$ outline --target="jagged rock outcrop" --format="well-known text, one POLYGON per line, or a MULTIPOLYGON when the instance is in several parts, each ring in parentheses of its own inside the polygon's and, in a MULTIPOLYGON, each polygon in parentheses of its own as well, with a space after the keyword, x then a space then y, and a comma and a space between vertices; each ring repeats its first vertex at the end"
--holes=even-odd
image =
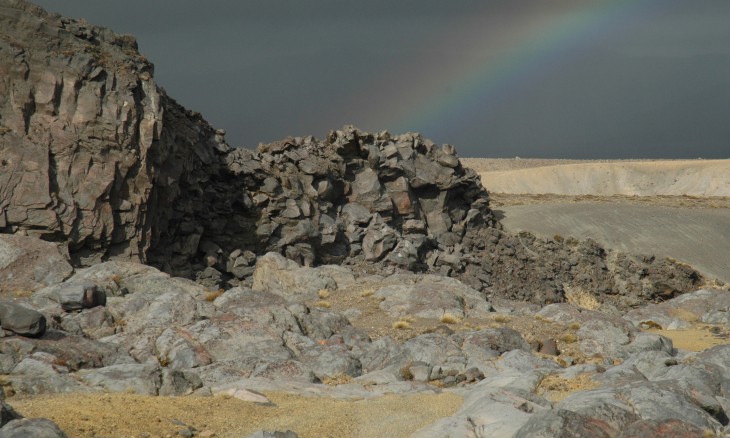
POLYGON ((0 69, 0 168, 0 231, 30 235, 65 244, 75 265, 84 266, 108 259, 129 259, 152 263, 186 277, 207 267, 250 276, 252 260, 237 260, 244 250, 276 250, 303 264, 336 261, 361 252, 372 262, 389 256, 395 263, 415 268, 426 245, 458 243, 470 222, 492 223, 486 193, 473 172, 462 167, 452 146, 438 147, 417 135, 366 134, 351 128, 334 132, 325 140, 294 138, 264 146, 256 153, 241 149, 230 151, 222 135, 198 116, 177 105, 152 81, 153 66, 138 53, 134 38, 48 13, 21 0, 4 0, 0 5, 0 69))
MULTIPOLYGON (((257 152, 239 148, 227 154, 226 161, 230 174, 222 172, 212 177, 208 200, 213 200, 207 209, 196 209, 193 201, 175 206, 184 220, 179 223, 177 241, 199 241, 199 260, 221 271, 230 271, 229 265, 251 264, 237 261, 246 248, 257 252, 276 251, 304 265, 339 262, 360 257, 373 262, 385 259, 399 265, 412 268, 423 264, 427 249, 458 244, 471 226, 495 224, 488 206, 488 196, 474 172, 461 166, 451 146, 438 147, 416 133, 392 136, 388 133, 369 134, 350 127, 329 134, 327 139, 293 138, 259 147, 257 152), (197 215, 184 216, 184 211, 198 211, 197 215), (199 224, 207 224, 199 234, 199 224)), ((174 272, 185 264, 190 248, 173 245, 175 256, 165 258, 174 263, 166 269, 174 272)))
POLYGON ((32 235, 67 245, 75 265, 88 265, 111 257, 145 261, 147 252, 165 232, 172 205, 180 195, 202 190, 201 185, 217 166, 216 154, 227 149, 220 136, 200 118, 177 105, 152 80, 153 66, 139 54, 133 37, 114 34, 109 30, 48 13, 22 0, 1 0, 0 8, 0 231, 32 235))
POLYGON ((273 250, 303 265, 334 263, 429 272, 456 277, 489 296, 522 299, 541 304, 565 300, 566 287, 583 289, 623 309, 647 300, 665 299, 700 285, 697 273, 674 263, 612 254, 592 243, 550 242, 501 232, 489 208, 489 197, 475 172, 462 166, 452 145, 437 146, 418 134, 364 133, 351 126, 330 133, 325 139, 298 137, 260 146, 257 151, 228 148, 222 131, 216 131, 198 115, 182 108, 153 82, 153 66, 138 53, 134 39, 79 21, 50 14, 21 0, 0 0, 0 232, 31 235, 66 246, 72 262, 77 267, 112 259, 146 262, 178 276, 194 278, 210 288, 226 287, 251 281, 256 257, 273 250))

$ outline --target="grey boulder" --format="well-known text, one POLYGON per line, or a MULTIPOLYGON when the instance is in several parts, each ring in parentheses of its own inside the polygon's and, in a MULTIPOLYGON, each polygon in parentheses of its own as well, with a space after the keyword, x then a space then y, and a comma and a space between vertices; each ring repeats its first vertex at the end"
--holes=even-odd
POLYGON ((581 438, 585 437, 602 438, 612 438, 619 432, 603 421, 570 411, 561 409, 556 409, 535 414, 515 433, 514 438, 581 438))
POLYGON ((106 305, 106 294, 94 284, 90 283, 66 283, 58 293, 59 304, 64 311, 68 312, 91 308, 106 305))
POLYGON ((0 301, 0 324, 2 328, 13 332, 21 336, 34 337, 40 337, 45 333, 47 324, 45 316, 37 311, 17 304, 6 301, 0 301))
POLYGON ((77 377, 87 385, 100 387, 111 392, 132 392, 138 394, 153 395, 157 395, 162 383, 160 368, 154 365, 132 364, 123 364, 121 365, 114 365, 97 369, 85 370, 81 370, 77 373, 77 377))
POLYGON ((10 422, 0 429, 0 438, 68 438, 68 437, 55 423, 48 419, 42 418, 23 418, 14 420, 10 422))
MULTIPOLYGON (((55 244, 32 237, 17 235, 0 234, 0 293, 32 292, 46 286, 58 283, 66 279, 73 273, 73 269, 61 253, 55 244)), ((0 208, 0 218, 4 217, 0 208)))

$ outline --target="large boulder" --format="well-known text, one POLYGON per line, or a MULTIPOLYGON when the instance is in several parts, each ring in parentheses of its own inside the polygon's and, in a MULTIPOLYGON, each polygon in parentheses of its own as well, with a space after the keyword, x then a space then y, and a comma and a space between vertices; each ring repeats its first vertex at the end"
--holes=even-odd
POLYGON ((45 333, 47 324, 45 316, 36 310, 10 302, 4 301, 0 301, 0 324, 3 329, 11 331, 21 336, 36 337, 40 337, 45 333))
POLYGON ((106 305, 106 297, 105 293, 92 283, 66 283, 58 293, 59 303, 63 310, 68 312, 102 306, 106 305))
POLYGON ((316 298, 318 290, 334 290, 337 286, 336 282, 330 277, 316 269, 305 267, 301 267, 296 263, 283 257, 277 253, 268 253, 258 259, 253 276, 253 289, 275 293, 291 300, 311 299, 316 298))
MULTIPOLYGON (((30 293, 47 286, 61 282, 67 278, 73 273, 73 269, 56 245, 36 238, 18 235, 0 234, 0 295, 14 294, 23 295, 30 293)), ((0 181, 4 178, 0 174, 0 181)))
POLYGON ((28 437, 43 438, 69 438, 53 421, 43 418, 23 418, 12 421, 0 429, 0 436, 4 438, 24 438, 28 437))

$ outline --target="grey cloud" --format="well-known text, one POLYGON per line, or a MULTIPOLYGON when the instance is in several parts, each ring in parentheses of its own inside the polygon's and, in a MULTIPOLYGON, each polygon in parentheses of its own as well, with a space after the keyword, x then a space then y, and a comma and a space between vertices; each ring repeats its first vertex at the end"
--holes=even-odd
MULTIPOLYGON (((141 51, 156 64, 156 81, 185 106, 202 113, 215 126, 227 129, 230 143, 250 147, 290 135, 322 135, 349 122, 368 130, 419 131, 436 141, 454 143, 462 156, 621 157, 727 157, 730 150, 730 129, 726 119, 730 111, 730 44, 730 3, 713 0, 647 2, 649 9, 619 30, 609 29, 602 38, 579 44, 567 58, 542 71, 529 72, 528 79, 503 91, 505 98, 495 102, 484 90, 474 90, 475 105, 462 113, 444 113, 420 127, 383 117, 388 112, 372 110, 378 105, 357 105, 352 98, 365 93, 384 108, 402 99, 410 78, 390 78, 390 72, 407 72, 415 82, 424 74, 448 65, 489 60, 500 47, 524 43, 512 40, 511 31, 544 15, 561 16, 583 6, 605 4, 604 0, 513 1, 355 0, 129 0, 122 2, 94 0, 39 0, 40 6, 137 36, 141 51), (485 33, 457 38, 463 26, 478 13, 485 33)), ((444 96, 463 85, 445 77, 442 83, 421 92, 444 96)))

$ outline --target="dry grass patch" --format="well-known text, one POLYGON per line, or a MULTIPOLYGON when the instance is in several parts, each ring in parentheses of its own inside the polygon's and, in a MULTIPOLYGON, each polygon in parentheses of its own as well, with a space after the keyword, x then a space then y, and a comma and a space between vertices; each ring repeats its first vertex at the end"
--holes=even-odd
POLYGON ((315 304, 316 307, 325 308, 331 308, 331 304, 329 301, 325 300, 319 300, 321 301, 317 301, 315 304))
POLYGON ((352 376, 348 375, 344 373, 337 373, 331 376, 327 376, 322 379, 322 383, 326 385, 333 386, 350 383, 352 382, 352 376))
POLYGON ((410 364, 400 369, 400 374, 404 381, 410 381, 414 379, 414 376, 410 368, 410 364))
POLYGON ((659 324, 652 320, 645 320, 647 321, 643 321, 640 323, 640 327, 644 329, 656 329, 661 330, 664 328, 659 324))
POLYGON ((441 316, 440 321, 441 323, 450 324, 457 324, 461 322, 461 318, 455 315, 448 312, 446 312, 441 316))
POLYGON ((502 314, 497 314, 492 317, 492 319, 494 322, 503 323, 508 323, 512 320, 511 319, 509 316, 502 314))
POLYGON ((375 293, 377 289, 374 287, 367 287, 369 288, 365 288, 360 292, 360 296, 363 297, 367 297, 371 296, 375 293))
POLYGON ((25 298, 30 297, 33 293, 33 291, 24 289, 17 289, 12 292, 12 296, 16 298, 25 298))
POLYGON ((566 333, 562 335, 561 334, 560 340, 564 342, 569 344, 577 342, 578 339, 576 335, 572 333, 566 333))
POLYGON ((575 286, 564 286, 565 296, 568 303, 578 307, 590 310, 597 310, 601 304, 596 298, 583 288, 575 286))
POLYGON ((213 301, 217 298, 221 296, 222 296, 225 291, 222 289, 218 289, 220 290, 208 292, 205 296, 205 300, 209 302, 213 301))
POLYGON ((645 329, 646 332, 659 334, 670 338, 675 348, 690 351, 700 352, 718 345, 725 345, 730 344, 730 334, 725 326, 715 325, 696 325, 690 328, 678 330, 664 330, 656 328, 645 329))
POLYGON ((411 329, 412 327, 410 323, 406 321, 402 320, 398 320, 393 323, 392 328, 395 329, 400 330, 411 329))
POLYGON ((553 402, 558 402, 575 392, 589 390, 598 388, 600 385, 591 378, 592 373, 583 373, 572 379, 567 379, 558 375, 548 375, 541 381, 537 388, 538 395, 542 395, 553 402))
POLYGON ((326 289, 320 289, 318 292, 318 297, 323 300, 329 298, 330 296, 330 292, 326 289))

